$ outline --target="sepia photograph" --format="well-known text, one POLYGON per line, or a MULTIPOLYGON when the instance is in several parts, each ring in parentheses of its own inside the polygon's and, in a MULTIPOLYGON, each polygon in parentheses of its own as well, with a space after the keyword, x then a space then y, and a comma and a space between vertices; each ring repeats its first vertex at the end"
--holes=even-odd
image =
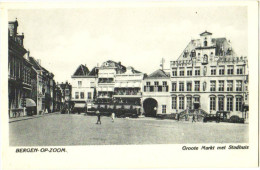
POLYGON ((56 152, 67 152, 66 147, 130 146, 181 145, 180 150, 198 150, 196 144, 200 150, 213 150, 217 149, 246 150, 250 148, 250 126, 257 122, 252 122, 251 115, 257 116, 258 110, 252 110, 251 105, 257 97, 249 81, 249 71, 253 79, 257 76, 257 68, 251 67, 250 63, 256 61, 257 56, 250 55, 249 36, 250 11, 247 5, 155 5, 157 1, 154 5, 131 5, 122 7, 105 5, 84 7, 36 8, 31 7, 6 9, 6 24, 8 28, 8 39, 6 62, 6 70, 3 74, 8 75, 6 90, 6 111, 2 113, 7 117, 8 147, 17 148, 15 152, 33 152, 32 147, 57 147, 56 152), (252 100, 248 100, 251 95, 255 96, 252 100))

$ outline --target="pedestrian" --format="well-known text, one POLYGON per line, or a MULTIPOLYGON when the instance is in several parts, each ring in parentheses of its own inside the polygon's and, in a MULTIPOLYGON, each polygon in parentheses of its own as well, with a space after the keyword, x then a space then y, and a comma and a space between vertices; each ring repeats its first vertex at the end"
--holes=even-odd
POLYGON ((180 114, 178 113, 177 113, 177 118, 178 122, 180 118, 180 114))
POLYGON ((96 124, 100 123, 101 125, 101 115, 99 111, 98 110, 96 111, 97 117, 97 123, 96 124))
POLYGON ((112 122, 114 122, 115 117, 115 113, 113 111, 111 115, 112 122))
POLYGON ((195 119, 195 115, 193 114, 192 121, 193 122, 191 123, 196 122, 195 119))

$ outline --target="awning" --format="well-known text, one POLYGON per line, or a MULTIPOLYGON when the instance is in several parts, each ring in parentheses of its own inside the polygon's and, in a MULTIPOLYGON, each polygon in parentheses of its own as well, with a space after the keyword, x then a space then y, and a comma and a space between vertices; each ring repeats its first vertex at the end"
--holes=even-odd
POLYGON ((36 107, 36 103, 31 99, 30 98, 26 98, 26 107, 36 107))
POLYGON ((123 107, 120 105, 116 105, 116 109, 121 109, 123 107))
POLYGON ((86 106, 86 104, 84 103, 75 103, 74 108, 85 108, 86 106))

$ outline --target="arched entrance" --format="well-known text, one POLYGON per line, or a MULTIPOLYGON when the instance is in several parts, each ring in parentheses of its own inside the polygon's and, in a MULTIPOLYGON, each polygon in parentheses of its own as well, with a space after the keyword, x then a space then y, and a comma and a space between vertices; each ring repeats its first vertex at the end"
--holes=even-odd
POLYGON ((150 117, 155 117, 157 112, 158 106, 158 104, 156 100, 152 98, 149 98, 144 100, 143 105, 145 116, 150 117))

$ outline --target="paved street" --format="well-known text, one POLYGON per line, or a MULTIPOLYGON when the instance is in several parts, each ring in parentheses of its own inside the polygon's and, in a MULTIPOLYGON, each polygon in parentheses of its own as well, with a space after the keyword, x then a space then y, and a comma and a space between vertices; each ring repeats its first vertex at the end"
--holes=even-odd
POLYGON ((59 145, 63 146, 70 145, 91 145, 114 144, 168 144, 201 143, 239 143, 248 142, 248 124, 213 123, 201 123, 179 122, 172 120, 158 120, 150 118, 130 119, 115 119, 114 124, 109 117, 101 117, 102 124, 100 125, 95 124, 97 119, 95 116, 73 115, 51 114, 53 115, 44 116, 26 120, 16 121, 9 123, 10 133, 10 146, 46 146, 50 145, 55 146, 59 145))

